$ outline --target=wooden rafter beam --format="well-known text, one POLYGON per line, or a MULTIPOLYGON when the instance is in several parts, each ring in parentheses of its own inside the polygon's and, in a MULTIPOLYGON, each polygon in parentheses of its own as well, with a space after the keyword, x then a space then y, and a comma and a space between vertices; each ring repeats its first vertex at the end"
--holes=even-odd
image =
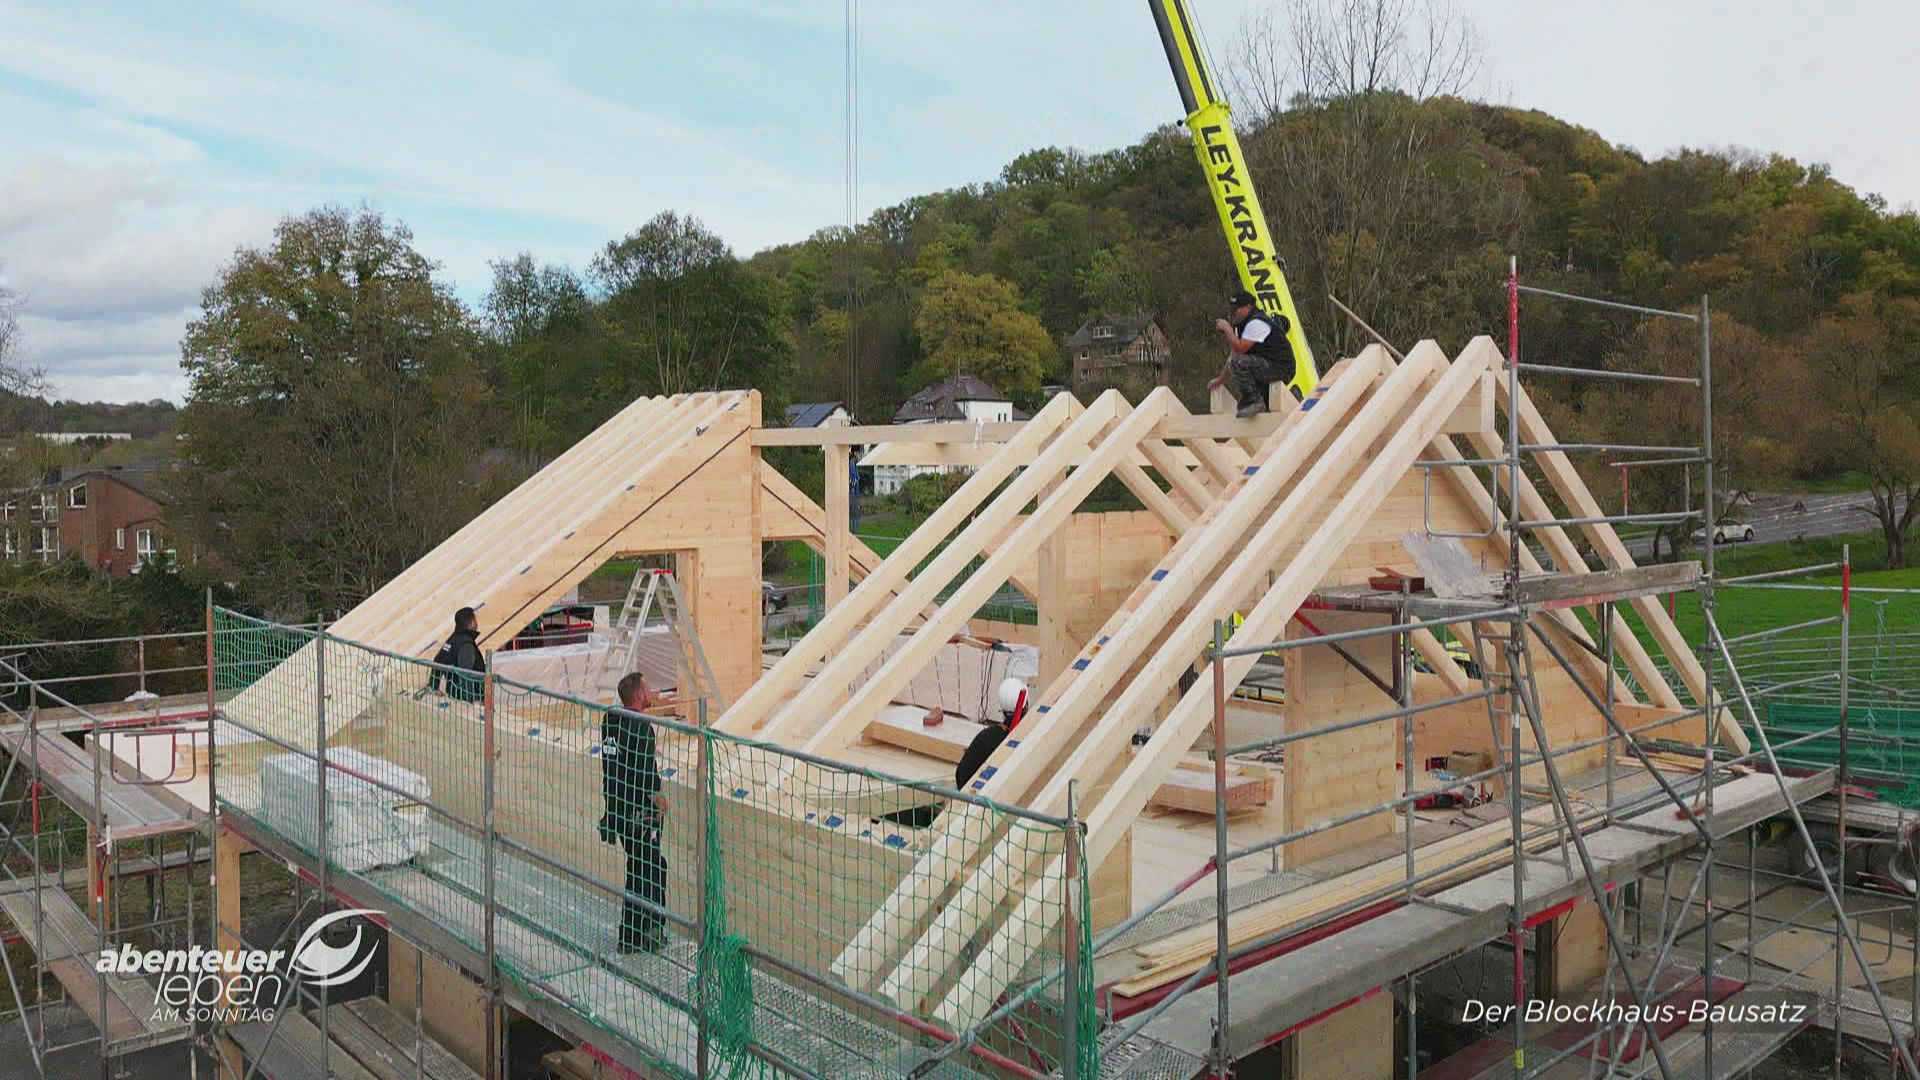
MULTIPOLYGON (((1266 578, 1274 552, 1287 550, 1298 537, 1313 529, 1235 631, 1255 640, 1273 640, 1416 459, 1497 353, 1489 339, 1477 338, 1451 366, 1433 342, 1422 342, 1302 479, 1178 628, 1106 713, 1099 724, 1056 771, 1034 806, 1042 809, 1063 800, 1069 783, 1084 782, 1089 769, 1103 770, 1129 741, 1117 728, 1138 723, 1151 688, 1157 697, 1191 658, 1185 647, 1204 638, 1210 616, 1230 607, 1266 578), (1315 528, 1315 509, 1336 493, 1339 499, 1315 528), (1407 412, 1402 406, 1415 387, 1432 386, 1407 412), (1357 453, 1387 435, 1373 456, 1357 453)), ((1133 757, 1088 817, 1088 860, 1097 866, 1179 760, 1178 748, 1188 746, 1211 719, 1211 687, 1201 683, 1182 696, 1143 750, 1133 757)), ((1044 869, 1030 883, 1015 912, 968 967, 934 1014, 944 1022, 965 1024, 981 1016, 1039 942, 1026 928, 1059 903, 1057 881, 1044 869)), ((1018 871, 1019 854, 1002 845, 973 877, 989 906, 999 900, 993 882, 1024 879, 1018 871)), ((1243 655, 1225 661, 1228 686, 1235 686, 1250 671, 1257 657, 1243 655)), ((902 968, 922 958, 917 944, 902 968)), ((991 911, 968 905, 969 914, 984 915, 991 911)), ((936 925, 962 904, 943 911, 936 925)))
MULTIPOLYGON (((872 612, 899 604, 909 576, 958 527, 1012 475, 1027 448, 1041 444, 1058 432, 1079 407, 1071 397, 1061 396, 1048 403, 1015 437, 1005 461, 992 461, 974 474, 864 579, 835 610, 827 613, 811 632, 792 644, 787 654, 748 689, 715 723, 721 731, 749 735, 809 672, 848 639, 848 635, 872 612)), ((932 597, 913 606, 912 613, 925 612, 932 597)))
MULTIPOLYGON (((1630 601, 1642 622, 1697 703, 1706 700, 1706 674, 1683 636, 1656 597, 1642 596, 1630 601)), ((1604 512, 1563 451, 1541 451, 1532 455, 1555 491, 1576 517, 1602 517, 1604 512)), ((1508 381, 1496 378, 1496 391, 1503 406, 1517 409, 1521 439, 1536 445, 1556 445, 1555 437, 1522 387, 1517 403, 1509 399, 1508 381)), ((1579 526, 1592 544, 1616 569, 1637 565, 1611 525, 1603 522, 1579 526)), ((1715 728, 1728 744, 1744 754, 1749 747, 1748 739, 1730 711, 1723 708, 1718 711, 1715 728)), ((1633 635, 1622 635, 1622 644, 1633 635)))
MULTIPOLYGON (((953 581, 1052 479, 1085 456, 1087 444, 1110 422, 1125 398, 1110 390, 1067 425, 1041 455, 1008 482, 923 567, 920 562, 933 551, 931 543, 899 572, 915 569, 914 576, 890 604, 863 606, 864 625, 853 635, 851 623, 822 642, 814 641, 830 623, 825 619, 796 644, 814 662, 827 658, 826 666, 789 701, 770 709, 762 736, 771 739, 783 734, 792 739, 806 732, 801 726, 833 716, 847 688, 867 677, 865 669, 886 653, 897 635, 953 581)), ((890 567, 902 558, 900 550, 887 560, 890 567)), ((969 479, 968 484, 988 474, 985 470, 969 479)), ((857 610, 851 599, 842 608, 857 610)), ((908 537, 917 537, 926 524, 908 537)), ((944 503, 936 518, 948 508, 944 503)))
MULTIPOLYGON (((1236 549, 1255 520, 1290 483, 1311 452, 1347 418, 1386 367, 1385 350, 1374 349, 1331 372, 1323 382, 1323 400, 1316 410, 1296 412, 1260 449, 1260 466, 1240 475, 1195 528, 1178 537, 1156 572, 1139 585, 1083 650, 1083 659, 1058 676, 1043 692, 1017 746, 1004 746, 987 762, 993 772, 974 784, 987 796, 1011 802, 1021 802, 1078 739, 1081 727, 1177 613, 1197 592, 1226 553, 1236 549)), ((955 805, 941 818, 932 848, 835 962, 835 970, 855 985, 871 985, 894 941, 922 922, 954 866, 964 866, 994 830, 975 807, 955 805)), ((896 967, 884 991, 906 1001, 928 992, 939 972, 916 972, 912 963, 896 967)))
MULTIPOLYGON (((1056 479, 1060 470, 1037 465, 1021 476, 1038 473, 1036 486, 1052 482, 1052 489, 1004 543, 954 588, 935 618, 915 632, 909 642, 862 682, 844 707, 829 719, 800 747, 814 754, 832 753, 863 730, 901 687, 932 660, 936 651, 1004 584, 1012 567, 1028 552, 1037 550, 1167 411, 1178 404, 1171 391, 1164 387, 1156 389, 1127 414, 1125 400, 1112 391, 1115 416, 1125 414, 1064 478, 1056 479)), ((1011 511, 1024 506, 1030 496, 1020 494, 1011 511)), ((925 576, 950 580, 949 576, 929 568, 925 576)), ((846 651, 850 661, 858 661, 857 644, 846 651)), ((816 682, 830 678, 825 672, 816 682)))

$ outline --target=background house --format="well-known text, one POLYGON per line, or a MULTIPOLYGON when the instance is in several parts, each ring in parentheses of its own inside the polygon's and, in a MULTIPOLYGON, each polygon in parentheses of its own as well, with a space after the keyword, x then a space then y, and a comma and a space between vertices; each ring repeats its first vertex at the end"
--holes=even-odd
POLYGON ((95 568, 122 577, 137 572, 141 564, 159 554, 173 555, 172 543, 164 524, 165 502, 158 483, 174 466, 160 462, 137 462, 122 466, 88 466, 53 469, 38 485, 12 492, 0 506, 0 539, 6 560, 54 562, 70 551, 95 568))
MULTIPOLYGON (((956 421, 986 423, 1025 419, 1025 414, 1015 408, 1010 399, 976 376, 960 374, 926 386, 907 399, 894 414, 893 423, 908 424, 956 421)), ((965 470, 959 466, 878 465, 873 467, 873 492, 877 495, 893 495, 913 476, 965 470)))
POLYGON ((790 428, 813 428, 829 422, 843 422, 849 424, 858 424, 856 420, 839 400, 829 402, 799 403, 790 404, 785 407, 785 425, 790 428))
POLYGON ((1072 390, 1084 398, 1112 386, 1157 385, 1165 382, 1171 357, 1168 340, 1154 316, 1148 312, 1116 317, 1102 317, 1085 322, 1068 338, 1066 346, 1072 369, 1072 390))

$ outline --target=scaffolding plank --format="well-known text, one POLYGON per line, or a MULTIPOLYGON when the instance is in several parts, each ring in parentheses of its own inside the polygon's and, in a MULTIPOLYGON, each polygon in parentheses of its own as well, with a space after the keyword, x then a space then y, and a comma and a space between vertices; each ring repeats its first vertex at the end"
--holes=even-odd
POLYGON ((117 974, 100 975, 93 966, 100 942, 97 929, 66 890, 48 884, 0 895, 0 913, 4 913, 28 948, 42 947, 38 963, 60 981, 78 1007, 117 1050, 128 1050, 173 1041, 191 1034, 186 1020, 154 1021, 158 995, 155 984, 147 979, 117 974), (107 988, 106 1016, 100 1016, 102 978, 107 988))
POLYGON ((259 1020, 233 1025, 224 1030, 257 1067, 259 1074, 278 1080, 382 1080, 361 1065, 337 1042, 327 1049, 323 1071, 320 1030, 299 1011, 282 1009, 275 1021, 259 1020))
MULTIPOLYGON (((1507 931, 1513 896, 1512 869, 1502 866, 1436 895, 1437 906, 1419 904, 1398 908, 1287 953, 1285 963, 1263 963, 1229 976, 1234 1009, 1228 1032, 1229 1046, 1236 1058, 1260 1047, 1271 1035, 1311 1020, 1331 1001, 1343 1001, 1467 948, 1488 942, 1507 931)), ((1586 837, 1601 882, 1622 882, 1665 860, 1680 857, 1697 847, 1697 835, 1683 819, 1679 829, 1668 829, 1676 808, 1665 802, 1619 826, 1602 828, 1586 837)), ((1776 778, 1754 774, 1717 787, 1710 832, 1722 837, 1786 809, 1776 778)), ((1210 1043, 1215 1003, 1211 994, 1188 994, 1145 1028, 1146 1034, 1183 1049, 1204 1051, 1210 1043)), ((1528 917, 1589 890, 1588 882, 1577 867, 1570 872, 1555 859, 1530 858, 1521 913, 1528 917)), ((1830 772, 1788 783, 1796 802, 1819 793, 1833 781, 1830 772)))
POLYGON ((417 1074, 414 1065, 416 1032, 412 1023, 401 1018, 385 1000, 369 997, 332 1005, 328 1010, 330 1038, 347 1050, 359 1063, 382 1080, 413 1080, 418 1075, 426 1080, 479 1080, 479 1073, 460 1061, 430 1036, 420 1032, 418 1046, 420 1065, 417 1074))
MULTIPOLYGON (((44 732, 34 739, 23 728, 15 727, 0 731, 0 745, 30 765, 36 764, 43 780, 56 797, 80 815, 92 821, 95 802, 93 754, 63 735, 44 732)), ((199 827, 199 823, 181 809, 158 798, 143 785, 114 778, 113 769, 131 767, 103 749, 99 781, 99 803, 103 819, 117 842, 190 830, 199 827)))

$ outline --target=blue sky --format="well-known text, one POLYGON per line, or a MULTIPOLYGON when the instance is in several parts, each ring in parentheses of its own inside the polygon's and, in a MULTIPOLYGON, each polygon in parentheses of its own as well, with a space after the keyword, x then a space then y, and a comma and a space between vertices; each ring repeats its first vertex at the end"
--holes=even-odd
MULTIPOLYGON (((208 2, 187 5, 0 3, 0 280, 22 296, 27 361, 47 367, 61 396, 123 400, 182 396, 176 342, 203 289, 237 245, 263 243, 278 217, 324 203, 367 203, 412 225, 418 242, 471 302, 485 290, 488 260, 526 249, 539 258, 582 266, 595 248, 667 207, 698 216, 744 254, 845 220, 842 105, 844 0, 712 0, 702 3, 417 4, 208 2)), ((1488 45, 1482 96, 1548 110, 1654 155, 1684 145, 1759 147, 1832 163, 1841 178, 1901 206, 1920 200, 1920 148, 1906 104, 1918 4, 1648 3, 1585 5, 1475 0, 1462 4, 1488 45)), ((927 190, 990 178, 1017 152, 1050 143, 1100 150, 1131 142, 1178 111, 1146 5, 1135 0, 868 2, 861 5, 861 213, 927 190)), ((1236 27, 1259 0, 1191 0, 1217 59, 1234 45, 1236 27)))

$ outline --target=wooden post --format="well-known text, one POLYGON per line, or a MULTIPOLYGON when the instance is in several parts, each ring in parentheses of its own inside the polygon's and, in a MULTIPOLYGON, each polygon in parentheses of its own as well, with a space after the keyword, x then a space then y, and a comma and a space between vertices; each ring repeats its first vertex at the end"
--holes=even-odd
MULTIPOLYGON (((1077 646, 1068 631, 1069 610, 1073 603, 1066 581, 1068 550, 1072 545, 1075 518, 1071 516, 1058 527, 1051 531, 1039 546, 1036 579, 1040 595, 1036 596, 1039 645, 1038 687, 1046 687, 1073 659, 1077 646)), ((1051 496, 1058 487, 1058 482, 1048 486, 1042 498, 1051 496)))
MULTIPOLYGON (((239 934, 241 915, 241 889, 240 856, 247 846, 237 833, 216 824, 214 828, 214 867, 217 901, 215 916, 215 949, 240 951, 244 947, 239 934)), ((244 1056, 238 1044, 229 1037, 222 1036, 217 1049, 225 1065, 233 1070, 233 1075, 245 1075, 244 1056)), ((223 992, 223 1000, 231 1004, 231 996, 223 992)))
MULTIPOLYGON (((826 512, 824 609, 830 611, 844 600, 849 593, 850 571, 849 549, 850 543, 850 447, 844 444, 833 444, 824 447, 824 507, 826 512)), ((836 426, 845 426, 845 422, 831 422, 836 426)))

